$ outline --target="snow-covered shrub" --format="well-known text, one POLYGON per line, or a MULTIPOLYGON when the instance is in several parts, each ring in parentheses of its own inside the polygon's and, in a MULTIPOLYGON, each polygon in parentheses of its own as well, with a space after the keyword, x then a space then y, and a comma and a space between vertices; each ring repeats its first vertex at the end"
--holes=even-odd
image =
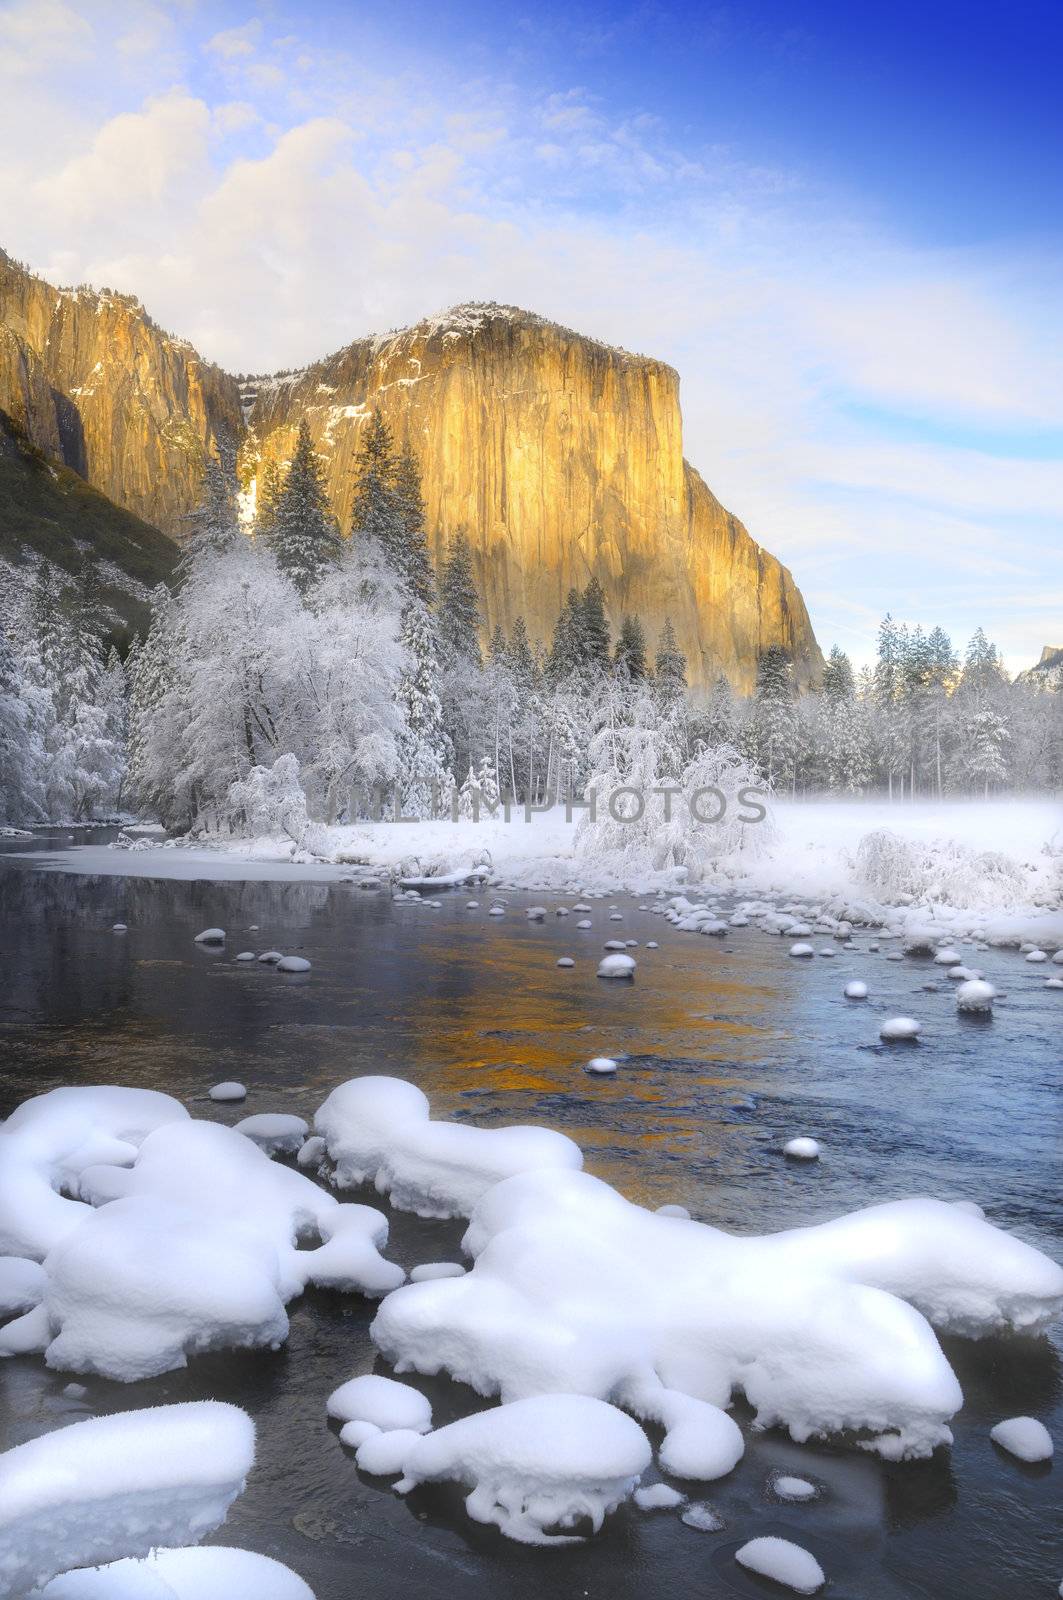
POLYGON ((860 882, 886 903, 938 902, 962 909, 984 906, 1007 908, 1020 902, 1025 897, 1026 883, 1022 870, 1012 859, 996 851, 976 852, 954 839, 906 840, 884 828, 865 835, 856 851, 856 871, 860 882))
POLYGON ((300 764, 292 753, 282 755, 269 767, 255 765, 243 779, 229 786, 228 803, 235 818, 242 815, 246 823, 246 831, 253 835, 285 834, 301 849, 306 848, 311 827, 307 809, 306 796, 300 781, 300 764))
POLYGON ((593 739, 591 749, 592 770, 585 797, 594 797, 594 811, 584 813, 576 833, 576 853, 586 864, 604 867, 621 875, 682 868, 690 881, 700 881, 708 871, 736 855, 755 856, 765 851, 775 833, 769 816, 755 821, 753 806, 741 798, 744 789, 756 790, 761 805, 768 798, 755 768, 732 746, 700 747, 675 778, 668 776, 670 762, 656 725, 637 722, 632 726, 609 727, 593 739))

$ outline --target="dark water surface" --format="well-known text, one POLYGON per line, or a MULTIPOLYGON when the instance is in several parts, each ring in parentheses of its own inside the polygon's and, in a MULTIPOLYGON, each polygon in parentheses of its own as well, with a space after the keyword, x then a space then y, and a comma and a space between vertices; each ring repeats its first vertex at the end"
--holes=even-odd
MULTIPOLYGON (((722 940, 678 933, 629 898, 614 897, 625 920, 609 922, 610 900, 594 902, 592 931, 551 915, 557 897, 510 895, 505 919, 465 910, 467 891, 444 892, 440 910, 400 904, 348 884, 206 883, 70 876, 31 869, 16 846, 0 864, 0 1116, 28 1096, 62 1084, 110 1082, 165 1089, 200 1114, 231 1122, 255 1111, 293 1111, 309 1118, 334 1084, 369 1071, 404 1075, 426 1089, 437 1116, 550 1123, 581 1143, 590 1169, 642 1203, 682 1202, 701 1219, 747 1233, 812 1222, 873 1201, 913 1194, 976 1199, 992 1219, 1063 1260, 1063 997, 1014 952, 960 950, 1006 994, 989 1025, 957 1018, 951 983, 927 962, 891 963, 863 948, 812 962, 788 959, 788 941, 741 929, 722 940), (636 984, 605 984, 594 977, 605 938, 659 939, 659 951, 640 950, 636 984), (307 954, 313 971, 292 978, 232 958, 242 948, 307 954), (886 1049, 876 1041, 883 1014, 918 1015, 925 1027, 918 1047, 886 1049), (823 1141, 819 1164, 786 1163, 779 1142, 801 1132, 823 1141), (220 1078, 240 1078, 251 1091, 240 1107, 216 1107, 203 1097, 220 1078), (615 1079, 587 1078, 581 1067, 595 1053, 628 1058, 615 1079), (230 931, 222 953, 194 946, 194 933, 214 923, 230 931), (872 986, 868 1005, 845 1002, 843 983, 858 975, 872 986), (545 925, 524 919, 533 898, 552 908, 545 925)), ((953 1447, 927 1462, 890 1465, 850 1450, 795 1445, 782 1433, 750 1434, 745 1458, 726 1481, 689 1489, 726 1519, 720 1534, 686 1528, 675 1515, 624 1509, 587 1545, 546 1551, 517 1546, 467 1520, 456 1497, 424 1490, 403 1501, 384 1482, 361 1477, 326 1420, 323 1400, 337 1383, 378 1363, 367 1334, 375 1309, 356 1297, 312 1293, 291 1305, 291 1340, 281 1352, 198 1358, 189 1371, 130 1386, 89 1379, 83 1402, 61 1395, 69 1379, 28 1358, 0 1363, 0 1448, 91 1413, 211 1396, 245 1405, 258 1423, 258 1465, 215 1540, 260 1550, 291 1564, 324 1600, 434 1596, 635 1600, 636 1596, 781 1594, 735 1567, 733 1550, 748 1537, 775 1531, 814 1551, 840 1600, 994 1600, 1055 1595, 1063 1573, 1063 1467, 1025 1468, 988 1441, 992 1423, 1023 1412, 1041 1417, 1063 1447, 1061 1342, 1005 1340, 947 1344, 966 1396, 953 1447), (786 1508, 771 1499, 768 1476, 780 1470, 814 1479, 824 1492, 814 1504, 786 1508)), ((395 1212, 388 1254, 404 1264, 455 1257, 464 1224, 427 1223, 395 1212)), ((447 1381, 419 1381, 442 1423, 483 1403, 447 1381)))

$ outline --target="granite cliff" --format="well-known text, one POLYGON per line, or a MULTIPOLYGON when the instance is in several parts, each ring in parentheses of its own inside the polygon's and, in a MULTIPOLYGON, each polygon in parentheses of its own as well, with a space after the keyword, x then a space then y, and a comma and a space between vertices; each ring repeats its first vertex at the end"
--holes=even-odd
POLYGON ((376 407, 419 458, 436 558, 459 530, 471 540, 489 628, 524 615, 533 637, 548 639, 567 590, 599 576, 615 626, 626 611, 640 613, 652 643, 665 616, 671 616, 694 683, 708 684, 721 669, 743 691, 752 687, 759 651, 779 643, 793 656, 799 683, 815 681, 823 663, 803 601, 791 576, 719 502, 683 455, 678 375, 664 363, 607 346, 516 308, 470 304, 389 335, 362 339, 294 375, 239 382, 154 325, 136 300, 106 291, 55 289, 0 254, 0 406, 44 455, 71 468, 117 504, 178 539, 197 495, 205 458, 236 448, 245 505, 251 506, 267 460, 285 461, 304 415, 325 463, 329 493, 341 527, 348 527, 359 433, 376 407))

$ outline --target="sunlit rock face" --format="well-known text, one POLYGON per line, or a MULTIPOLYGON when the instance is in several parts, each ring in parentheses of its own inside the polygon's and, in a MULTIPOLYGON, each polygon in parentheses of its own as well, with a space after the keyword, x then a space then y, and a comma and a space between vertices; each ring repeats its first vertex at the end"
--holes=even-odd
POLYGON ((332 504, 344 532, 349 526, 359 433, 377 406, 419 459, 436 558, 460 530, 473 547, 488 629, 524 616, 533 639, 548 640, 568 590, 598 576, 615 628, 626 611, 640 614, 652 645, 670 615, 693 683, 708 684, 721 670, 742 690, 753 686, 758 653, 776 643, 792 654, 799 683, 815 680, 823 664, 802 599, 788 571, 754 542, 684 459, 677 373, 665 364, 598 343, 525 312, 498 306, 465 306, 394 334, 362 340, 290 377, 241 384, 155 325, 133 297, 85 289, 59 291, 0 254, 0 405, 48 457, 72 467, 116 503, 180 540, 198 494, 206 458, 242 441, 239 464, 248 512, 267 460, 287 460, 304 414, 324 460, 332 504))
POLYGON ((756 544, 683 458, 678 374, 666 364, 595 342, 522 311, 496 306, 467 306, 390 335, 361 340, 291 377, 261 381, 248 393, 250 434, 240 461, 246 483, 260 477, 266 459, 286 460, 303 416, 327 464, 328 491, 342 527, 349 526, 358 438, 373 408, 381 408, 400 443, 409 443, 420 463, 437 560, 454 534, 464 531, 473 547, 489 628, 524 615, 532 636, 548 641, 567 590, 599 577, 615 627, 626 611, 640 614, 652 640, 670 615, 694 682, 709 683, 722 669, 740 689, 753 686, 758 652, 775 643, 792 652, 800 682, 817 678, 822 662, 803 601, 788 571, 756 544))
POLYGON ((83 289, 62 292, 20 268, 0 251, 0 404, 47 455, 73 468, 114 501, 173 536, 182 537, 183 520, 198 496, 205 460, 224 444, 237 445, 243 430, 237 383, 218 368, 204 362, 190 345, 159 330, 133 297, 83 289))

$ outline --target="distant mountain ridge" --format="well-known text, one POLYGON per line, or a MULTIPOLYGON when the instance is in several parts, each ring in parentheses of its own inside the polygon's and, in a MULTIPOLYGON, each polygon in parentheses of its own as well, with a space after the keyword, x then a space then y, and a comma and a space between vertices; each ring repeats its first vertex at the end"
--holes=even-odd
POLYGON ((239 381, 201 358, 189 344, 161 331, 132 297, 88 290, 56 290, 0 253, 0 404, 49 458, 61 461, 136 515, 180 540, 208 457, 236 450, 245 506, 251 508, 267 461, 286 461, 304 416, 323 459, 331 502, 343 528, 348 527, 359 431, 377 407, 419 459, 437 560, 458 531, 469 537, 489 629, 524 616, 533 637, 548 639, 568 589, 599 577, 615 629, 626 611, 640 614, 652 640, 670 615, 694 683, 707 684, 722 670, 740 690, 752 688, 759 652, 779 644, 791 654, 800 684, 817 681, 823 662, 802 597, 789 571, 750 537, 683 457, 678 375, 665 363, 617 349, 518 308, 476 303, 454 308, 406 329, 361 339, 289 376, 239 381))

